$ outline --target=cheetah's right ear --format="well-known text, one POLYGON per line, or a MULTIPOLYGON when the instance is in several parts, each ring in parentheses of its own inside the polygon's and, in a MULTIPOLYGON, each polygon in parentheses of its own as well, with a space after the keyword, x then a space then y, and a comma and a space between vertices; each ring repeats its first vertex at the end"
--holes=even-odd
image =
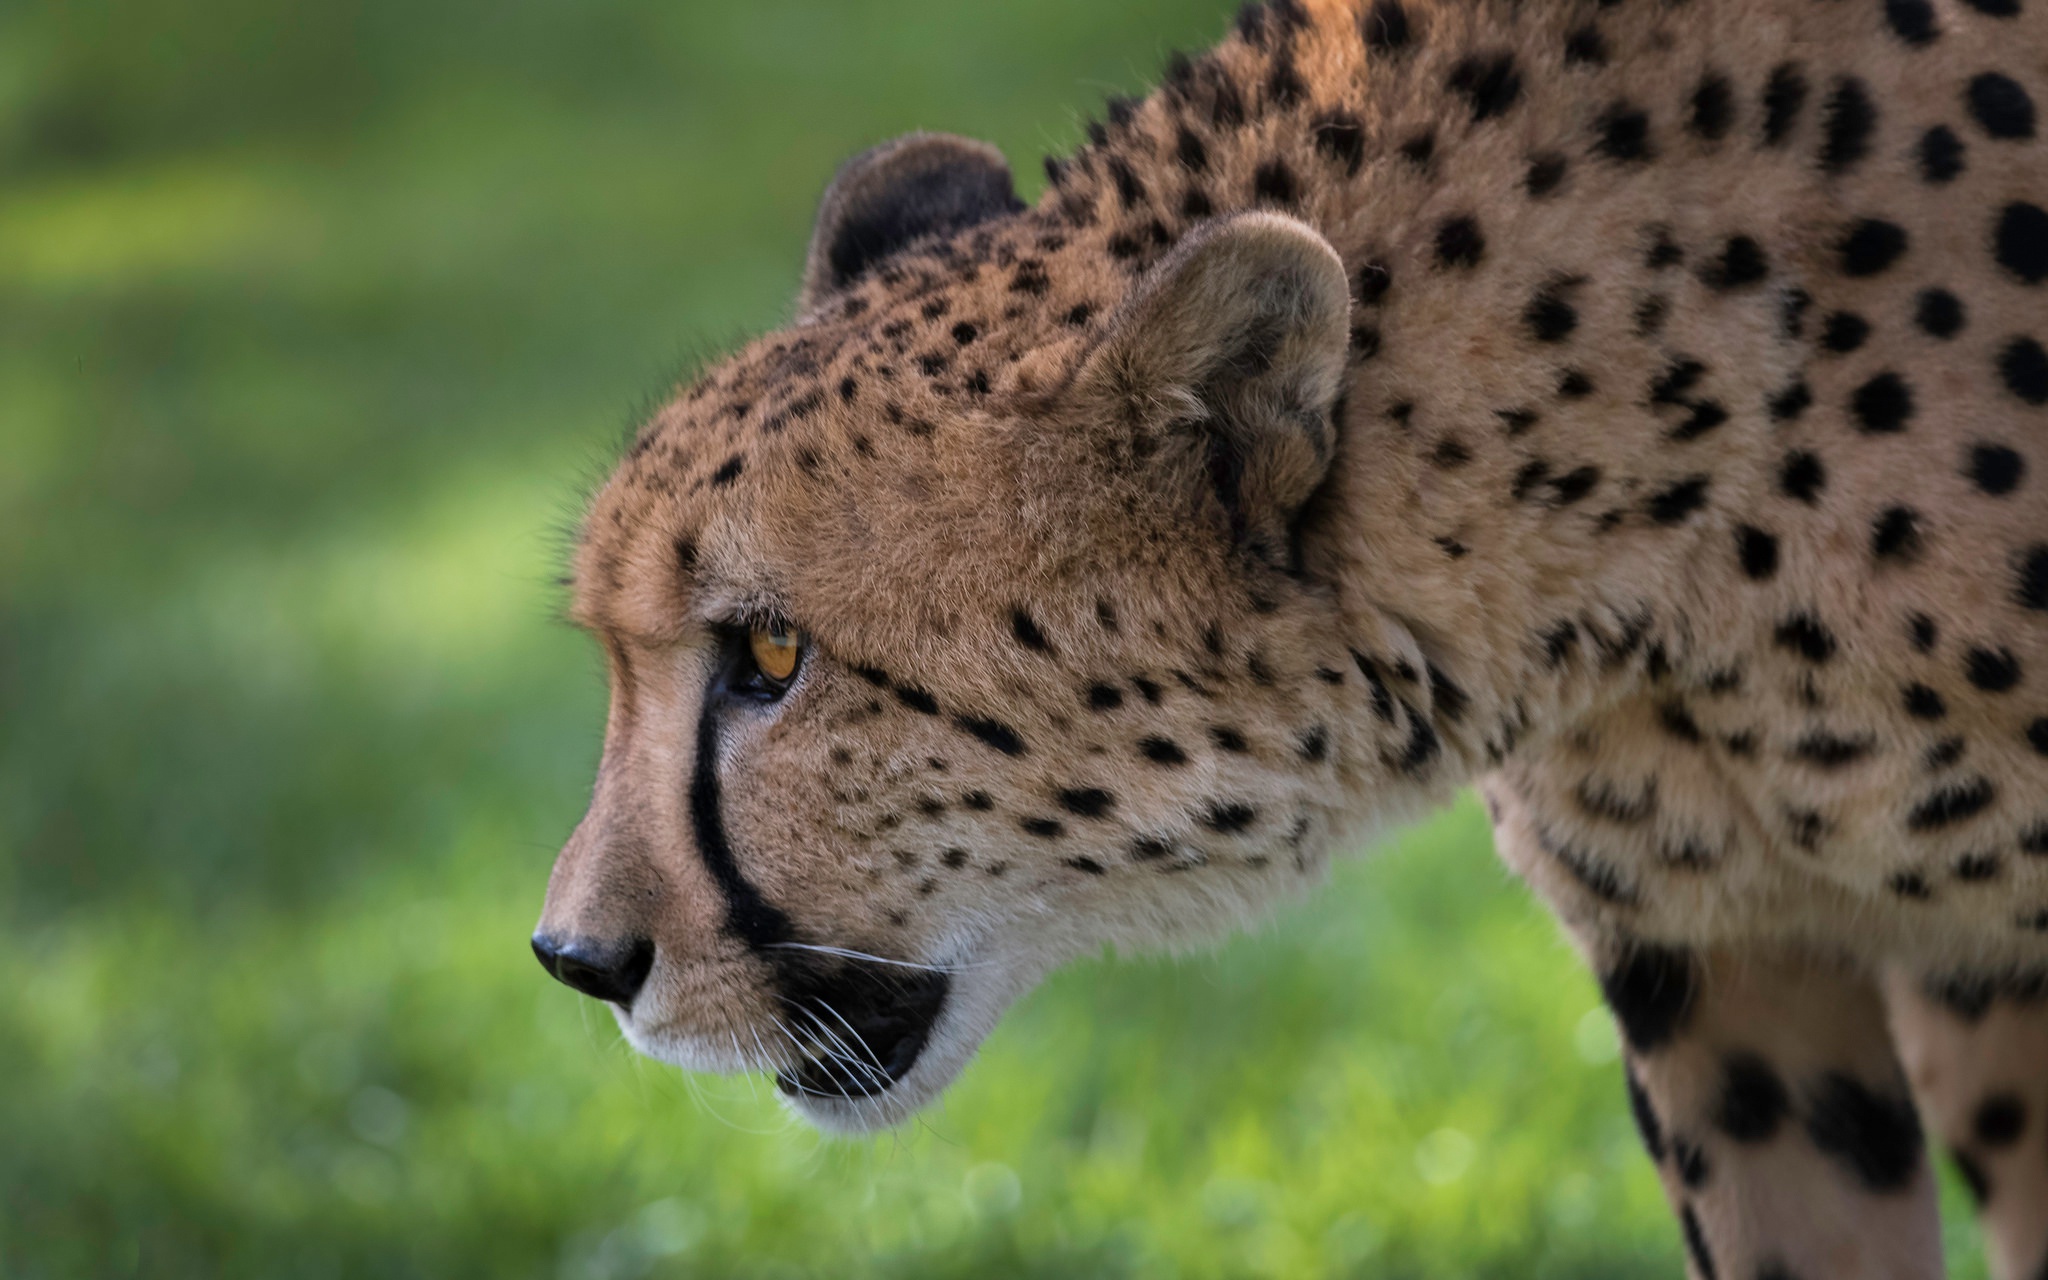
POLYGON ((1223 219, 1196 230, 1154 267, 1110 320, 1106 335, 1085 360, 1068 394, 1088 420, 1122 422, 1152 461, 1150 483, 1199 502, 1219 504, 1236 540, 1259 559, 1281 559, 1297 514, 1326 476, 1335 451, 1332 417, 1347 358, 1350 296, 1344 265, 1332 246, 1310 226, 1285 215, 1258 211, 1223 219))
POLYGON ((823 197, 810 245, 798 305, 803 313, 854 281, 870 267, 925 236, 951 234, 1024 207, 1015 194, 1010 170, 1000 151, 988 144, 948 134, 913 133, 865 151, 843 165, 823 197))

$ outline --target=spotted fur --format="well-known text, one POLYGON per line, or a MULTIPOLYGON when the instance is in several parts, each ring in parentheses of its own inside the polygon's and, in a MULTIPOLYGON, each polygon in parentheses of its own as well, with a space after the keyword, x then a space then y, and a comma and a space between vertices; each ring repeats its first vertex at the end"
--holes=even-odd
POLYGON ((1250 7, 1210 54, 1174 60, 1150 97, 1117 101, 1028 209, 992 148, 918 135, 857 158, 825 197, 795 321, 703 375, 651 419, 592 506, 576 556, 574 615, 605 642, 614 693, 595 799, 550 882, 544 937, 651 940, 652 965, 618 1014, 637 1047, 696 1067, 781 1067, 806 1115, 842 1127, 895 1121, 945 1087, 1007 1004, 1056 964, 1106 943, 1171 944, 1242 920, 1319 875, 1332 848, 1478 782, 1507 862, 1548 901, 1600 973, 1629 1045, 1631 1092, 1698 1276, 1933 1275, 1939 1237, 1909 1073, 1942 1139, 1985 1197, 2004 1276, 2048 1276, 2048 1059, 2011 1057, 2048 1023, 2048 180, 2039 115, 2048 89, 2048 5, 2041 0, 1282 0, 1250 7), (772 702, 732 694, 731 637, 768 621, 801 629, 810 645, 793 688, 772 702), (1906 1072, 1886 1030, 1878 974, 1890 972, 1906 1072), (867 1029, 887 1027, 901 1061, 869 1061, 867 1029), (2019 1028, 1972 1039, 1972 1015, 2019 1028))

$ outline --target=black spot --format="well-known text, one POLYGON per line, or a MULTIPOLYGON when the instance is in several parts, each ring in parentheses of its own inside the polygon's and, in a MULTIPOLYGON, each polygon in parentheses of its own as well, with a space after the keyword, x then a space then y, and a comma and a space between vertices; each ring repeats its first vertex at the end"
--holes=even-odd
POLYGON ((1765 110, 1763 137, 1766 145, 1777 146, 1786 140, 1806 99, 1808 86, 1800 67, 1794 63, 1784 63, 1775 68, 1769 76, 1762 99, 1765 110))
POLYGON ((1836 312, 1829 315, 1824 322, 1821 340, 1823 348, 1832 353, 1841 354, 1852 352, 1862 346, 1870 333, 1871 325, 1860 316, 1849 312, 1836 312))
POLYGON ((1524 181, 1525 188, 1530 196, 1540 198, 1553 193, 1561 184, 1567 173, 1568 163, 1565 155, 1555 152, 1543 152, 1532 156, 1529 162, 1524 181))
POLYGON ((1995 139, 2019 140, 2032 138, 2036 132, 2035 107, 2030 97, 2018 82, 2003 74, 1988 72, 1973 77, 1965 91, 1969 112, 1986 134, 1995 139))
POLYGON ((1996 496, 2007 494, 2017 487, 2025 473, 2025 463, 2020 454, 2006 446, 1980 443, 1972 446, 1964 472, 1982 492, 1996 496))
POLYGON ((1440 266, 1469 268, 1477 265, 1484 253, 1485 242, 1476 219, 1468 214, 1445 218, 1438 225, 1435 236, 1435 253, 1440 266))
POLYGON ((1027 833, 1040 838, 1053 839, 1064 835, 1064 825, 1056 819, 1029 817, 1020 820, 1020 827, 1027 833))
POLYGON ((1669 315, 1671 301, 1665 296, 1658 293, 1641 297, 1633 313, 1634 332, 1637 337, 1651 337, 1661 332, 1669 315))
POLYGON ((1702 281, 1716 290, 1730 290, 1758 283, 1768 274, 1768 263, 1760 244, 1748 235, 1735 235, 1726 241, 1720 253, 1707 263, 1701 271, 1702 281))
POLYGON ((1809 1096, 1806 1130, 1816 1147, 1849 1167, 1868 1190, 1881 1193, 1901 1190, 1912 1180, 1920 1165, 1923 1141, 1918 1117, 1910 1098, 1883 1096, 1846 1074, 1831 1072, 1825 1074, 1809 1096))
MULTIPOLYGON (((1998 363, 1999 373, 2008 390, 2027 404, 2038 406, 2048 403, 2048 353, 2039 342, 2030 337, 2015 337, 1999 352, 1998 363)), ((2048 233, 2048 225, 2044 225, 2043 231, 2048 233)))
POLYGON ((1101 818, 1110 813, 1115 803, 1115 797, 1109 792, 1099 788, 1062 789, 1056 796, 1060 805, 1072 814, 1088 818, 1101 818))
POLYGON ((1570 505, 1581 500, 1597 486, 1601 476, 1600 469, 1591 465, 1582 465, 1551 481, 1554 503, 1560 506, 1570 505))
POLYGON ((966 808, 979 812, 986 812, 992 810, 994 802, 991 796, 985 791, 975 790, 963 794, 960 801, 966 808))
POLYGON ((1669 734, 1680 741, 1696 746, 1704 743, 1704 734, 1684 703, 1673 700, 1663 703, 1658 708, 1659 725, 1669 734))
POLYGON ((1201 822, 1209 829, 1219 833, 1232 833, 1241 832, 1253 824, 1257 816, 1256 810, 1249 805, 1234 802, 1212 804, 1202 815, 1201 822))
POLYGON ((1640 162, 1652 159, 1654 152, 1649 137, 1649 119, 1647 113, 1626 102, 1617 102, 1606 108, 1596 122, 1597 137, 1595 150, 1611 159, 1623 162, 1640 162))
POLYGON ((712 474, 710 481, 713 487, 724 487, 730 485, 741 473, 744 467, 744 458, 740 455, 733 455, 712 474))
POLYGON ((1910 810, 1907 821, 1910 830, 1921 833, 1938 830, 1975 817, 1991 806, 1996 797, 1996 789, 1989 779, 1980 775, 1961 782, 1945 785, 1923 799, 1910 810))
POLYGON ((1951 338, 1962 329, 1966 320, 1962 302, 1952 292, 1941 288, 1930 288, 1920 292, 1916 298, 1914 320, 1915 325, 1931 336, 1942 339, 1951 338))
POLYGON ((1959 175, 1964 167, 1964 144, 1955 132, 1944 124, 1927 129, 1918 143, 1918 157, 1921 176, 1929 184, 1945 184, 1959 175))
POLYGON ((1446 437, 1435 446, 1430 455, 1430 460, 1436 465, 1452 470, 1471 461, 1471 451, 1454 437, 1446 437))
POLYGON ((1784 813, 1787 822, 1789 838, 1796 847, 1809 853, 1817 852, 1824 837, 1832 830, 1832 826, 1824 815, 1815 810, 1786 805, 1784 813))
POLYGON ((1198 174, 1206 171, 1208 164, 1207 148, 1199 136, 1183 124, 1178 131, 1176 141, 1176 158, 1180 165, 1192 172, 1198 174))
POLYGON ((1750 1052, 1735 1052, 1725 1057, 1722 1064, 1722 1081, 1714 1112, 1714 1123, 1725 1134, 1738 1142, 1757 1143, 1767 1141, 1775 1135, 1790 1110, 1789 1094, 1779 1076, 1764 1059, 1750 1052))
POLYGON ((1693 1205, 1686 1204, 1681 1211, 1682 1235, 1694 1268, 1701 1280, 1717 1280, 1716 1266, 1693 1205))
POLYGON ((941 863, 949 869, 957 870, 963 867, 969 860, 969 856, 966 850, 955 847, 944 850, 941 855, 941 863))
POLYGON ((1897 560, 1910 562, 1918 558, 1925 546, 1918 513, 1909 507, 1895 505, 1882 512, 1874 523, 1871 544, 1872 555, 1879 560, 1897 560))
POLYGON ((1580 64, 1603 66, 1607 64, 1609 56, 1606 41, 1597 27, 1587 24, 1572 30, 1567 36, 1564 49, 1564 59, 1567 65, 1580 64))
POLYGON ((1141 754, 1154 763, 1163 765, 1176 766, 1186 763, 1187 757, 1183 749, 1174 742, 1166 738, 1153 736, 1142 739, 1138 744, 1141 754))
POLYGON ((1319 726, 1302 737, 1300 744, 1300 755, 1306 762, 1315 763, 1323 761, 1327 755, 1329 740, 1327 730, 1319 726))
POLYGON ((1524 310, 1524 321, 1538 342, 1555 343, 1564 341, 1578 325, 1578 314, 1563 295, 1577 280, 1562 280, 1547 284, 1538 289, 1524 310))
POLYGON ((1868 757, 1875 750, 1875 740, 1869 737, 1848 738, 1816 730, 1803 735, 1792 747, 1788 755, 1796 761, 1829 770, 1845 767, 1868 757))
POLYGON ((1973 685, 1987 692, 2002 693, 2010 690, 2020 682, 2021 671, 2018 661, 2010 651, 2003 648, 1994 650, 1972 647, 1965 656, 1965 674, 1973 685))
POLYGON ((2026 739, 2038 755, 2048 756, 2048 716, 2036 719, 2029 724, 2025 732, 2026 739))
POLYGON ((960 321, 951 328, 951 335, 956 343, 962 347, 973 343, 979 335, 979 328, 974 324, 967 321, 960 321))
POLYGON ((1768 580, 1775 575, 1779 562, 1779 549, 1777 539, 1769 533, 1750 525, 1741 525, 1736 530, 1738 558, 1745 575, 1754 580, 1768 580))
MULTIPOLYGON (((1821 152, 1821 168, 1832 175, 1844 172, 1865 158, 1876 122, 1876 111, 1864 82, 1856 77, 1843 77, 1838 81, 1823 106, 1823 144, 1821 152)), ((1906 0, 1907 3, 1925 4, 1925 0, 1906 0)))
POLYGON ((997 721, 973 717, 961 716, 954 719, 955 726, 978 739, 995 750, 1010 756, 1020 756, 1026 753, 1025 744, 1016 731, 997 721))
POLYGON ((1693 134, 1706 140, 1713 141, 1723 138, 1731 125, 1735 107, 1732 84, 1726 76, 1716 72, 1710 72, 1703 77, 1692 96, 1688 127, 1693 134))
POLYGON ((1097 683, 1090 686, 1086 695, 1086 700, 1091 709, 1102 711, 1114 710, 1122 706, 1123 700, 1123 693, 1115 686, 1103 683, 1097 683))
POLYGON ((1921 873, 1913 871, 1903 871, 1890 876, 1886 882, 1887 889, 1895 895, 1908 900, 1922 902, 1931 900, 1933 892, 1926 879, 1921 873))
POLYGON ((1918 719, 1935 720, 1943 718, 1947 711, 1945 701, 1937 691, 1926 685, 1918 682, 1905 686, 1902 691, 1903 705, 1908 714, 1918 719))
POLYGON ((1876 375, 1861 385, 1852 395, 1850 409, 1862 431, 1869 434, 1889 434, 1902 431, 1916 409, 1910 386, 1896 373, 1888 370, 1876 375))
POLYGON ((1033 618, 1021 608, 1013 611, 1011 619, 1013 633, 1018 641, 1026 647, 1038 652, 1051 653, 1051 645, 1033 618))
POLYGON ((1083 856, 1066 859, 1064 864, 1072 869, 1091 875, 1100 876, 1106 874, 1106 869, 1098 862, 1091 858, 1083 856))
POLYGON ((1967 742, 1962 736, 1952 736, 1940 740, 1928 748, 1923 757, 1924 764, 1929 773, 1938 772, 1955 764, 1965 753, 1967 742))
POLYGON ((1812 403, 1812 391, 1804 379, 1798 379, 1771 397, 1767 405, 1767 411, 1774 422, 1784 422, 1798 419, 1812 403))
POLYGON ((1723 405, 1714 400, 1700 400, 1690 405, 1688 415, 1668 432, 1668 438, 1675 442, 1684 442, 1696 439, 1728 421, 1730 415, 1723 405))
MULTIPOLYGON (((1143 182, 1123 159, 1112 156, 1107 162, 1107 169, 1117 189, 1122 207, 1129 209, 1144 203, 1148 195, 1143 182)), ((1044 271, 1041 263, 1039 269, 1044 271)))
POLYGON ((1705 506, 1709 480, 1708 476, 1696 475, 1675 483, 1651 497, 1647 505, 1648 514, 1657 524, 1669 526, 1681 523, 1705 506))
POLYGON ((1243 734, 1233 728, 1217 726, 1210 729, 1211 740, 1219 749, 1236 754, 1245 754, 1249 752, 1249 746, 1243 734))
POLYGON ((1982 853, 1972 853, 1957 860, 1954 869, 1957 879, 1967 882, 1984 882, 1997 878, 2003 865, 1996 854, 1982 853))
POLYGON ((2015 563, 2014 600, 2023 608, 2036 611, 2048 610, 2048 544, 2037 544, 2020 553, 2015 563))
POLYGON ((1405 8, 1396 0, 1375 0, 1372 6, 1360 19, 1360 33, 1367 47, 1380 52, 1395 52, 1407 46, 1411 38, 1410 24, 1405 8))
POLYGON ((1415 775, 1426 769, 1440 753, 1441 743, 1434 727, 1408 707, 1409 734, 1398 756, 1389 757, 1390 763, 1406 774, 1415 775))
POLYGON ((1284 52, 1273 60, 1267 79, 1265 89, 1268 100, 1274 105, 1285 108, 1297 104, 1305 94, 1307 90, 1294 63, 1291 52, 1284 52))
POLYGON ((1093 309, 1089 304, 1083 303, 1072 307, 1062 318, 1063 323, 1072 327, 1081 327, 1086 325, 1092 317, 1093 309))
POLYGON ((1558 395, 1565 399, 1582 399, 1592 394, 1595 389, 1592 379, 1581 370, 1567 369, 1562 373, 1558 386, 1558 395))
POLYGON ((1923 655, 1930 653, 1936 644, 1938 637, 1938 630, 1933 620, 1924 614, 1915 613, 1908 618, 1909 639, 1915 651, 1923 655))
POLYGON ((1157 706, 1163 701, 1163 688, 1156 682, 1144 677, 1131 677, 1131 683, 1148 703, 1157 706))
POLYGON ((1931 4, 1926 0, 1885 0, 1885 15, 1892 29, 1910 46, 1923 47, 1934 41, 1940 33, 1931 4))
POLYGON ((1254 199, 1289 206, 1294 205, 1298 197, 1298 186, 1296 178, 1284 160, 1274 157, 1260 164, 1254 174, 1254 199))
POLYGON ((1357 174, 1362 164, 1364 152, 1364 135, 1362 126, 1356 117, 1348 113, 1330 112, 1317 120, 1314 126, 1315 145, 1320 152, 1330 159, 1343 165, 1348 176, 1357 174))
POLYGON ((1425 130, 1414 135, 1399 145, 1399 152, 1406 160, 1418 168, 1426 168, 1434 153, 1435 139, 1433 131, 1425 130))
POLYGON ((1786 455, 1780 470, 1780 488, 1787 496, 1811 504, 1816 502, 1819 494, 1825 486, 1825 470, 1819 458, 1810 452, 1793 451, 1786 455))
POLYGON ((2020 10, 2019 0, 1963 0, 1972 8, 1988 16, 2003 18, 2010 18, 2016 16, 2020 10))
POLYGON ((1601 979, 1602 992, 1614 1013, 1631 1048, 1638 1054, 1650 1052, 1669 1042, 1683 1029, 1690 1017, 1697 993, 1698 980, 1694 960, 1688 951, 1646 943, 1634 945, 1601 979))
POLYGON ((1807 613, 1797 613, 1784 618, 1775 630, 1774 639, 1778 647, 1792 651, 1811 662, 1822 665, 1834 656, 1837 646, 1836 638, 1818 619, 1807 613))
POLYGON ((1999 226, 1993 235, 1993 249, 2001 266, 2029 285, 2037 285, 2048 280, 2048 211, 2024 201, 2014 201, 1999 211, 1999 226))
POLYGON ((1448 76, 1447 86, 1468 100, 1475 121, 1483 121, 1503 114, 1515 104, 1519 96, 1521 84, 1512 56, 1503 52, 1494 54, 1468 56, 1454 66, 1448 76))
POLYGON ((1624 796, 1612 783, 1602 779, 1587 778, 1581 781, 1573 795, 1579 806, 1590 815, 1624 826, 1640 824, 1654 815, 1657 807, 1657 796, 1654 779, 1647 781, 1638 793, 1624 796))
POLYGON ((938 705, 935 698, 923 689, 914 686, 900 685, 895 687, 894 692, 899 701, 911 709, 923 714, 934 715, 938 713, 938 705))
POLYGON ((1841 271, 1852 277, 1869 277, 1885 271, 1905 253, 1908 241, 1905 231, 1895 223, 1875 218, 1862 218, 1851 225, 1836 245, 1841 271))
POLYGON ((1624 1080, 1631 1113, 1644 1146, 1653 1162, 1661 1162, 1665 1154, 1664 1132, 1647 1092, 1642 1086, 1632 1063, 1624 1062, 1624 1080))
POLYGON ((1377 262, 1367 262, 1361 266, 1356 276, 1354 287, 1357 300, 1361 306, 1374 305, 1381 301, 1391 285, 1391 273, 1384 264, 1377 262))
POLYGON ((1980 1102, 1973 1115, 1972 1130, 1978 1142, 1994 1149, 2009 1147, 2018 1141, 2024 1131, 2026 1123, 2026 1109, 2021 1099, 2013 1093, 2001 1092, 1986 1097, 1980 1102))

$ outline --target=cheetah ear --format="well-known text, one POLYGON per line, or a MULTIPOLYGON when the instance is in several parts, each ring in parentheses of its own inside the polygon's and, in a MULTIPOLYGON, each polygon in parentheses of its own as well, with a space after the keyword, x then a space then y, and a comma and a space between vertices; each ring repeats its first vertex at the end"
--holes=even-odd
POLYGON ((1277 213, 1240 214, 1199 228, 1156 265, 1109 322, 1107 334, 1085 360, 1072 388, 1087 419, 1120 421, 1132 432, 1135 454, 1166 470, 1168 488, 1220 504, 1238 541, 1260 559, 1281 559, 1296 515, 1325 477, 1335 451, 1332 417, 1347 357, 1350 300, 1344 264, 1329 243, 1304 223, 1277 213))
POLYGON ((802 313, 851 283, 873 265, 925 236, 953 233, 1025 207, 1015 196, 1010 169, 1000 152, 989 144, 947 134, 913 133, 865 151, 844 164, 823 196, 810 245, 798 305, 802 313))

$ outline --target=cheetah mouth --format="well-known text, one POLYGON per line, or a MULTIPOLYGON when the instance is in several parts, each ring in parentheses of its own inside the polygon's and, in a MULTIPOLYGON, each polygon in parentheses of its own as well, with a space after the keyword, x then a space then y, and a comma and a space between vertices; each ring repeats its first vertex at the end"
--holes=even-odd
POLYGON ((849 1101, 876 1097, 897 1085, 916 1066, 945 1007, 952 983, 946 972, 922 969, 881 969, 855 965, 826 971, 786 975, 783 1026, 804 1059, 800 1064, 776 1071, 776 1089, 793 1099, 849 1101))

